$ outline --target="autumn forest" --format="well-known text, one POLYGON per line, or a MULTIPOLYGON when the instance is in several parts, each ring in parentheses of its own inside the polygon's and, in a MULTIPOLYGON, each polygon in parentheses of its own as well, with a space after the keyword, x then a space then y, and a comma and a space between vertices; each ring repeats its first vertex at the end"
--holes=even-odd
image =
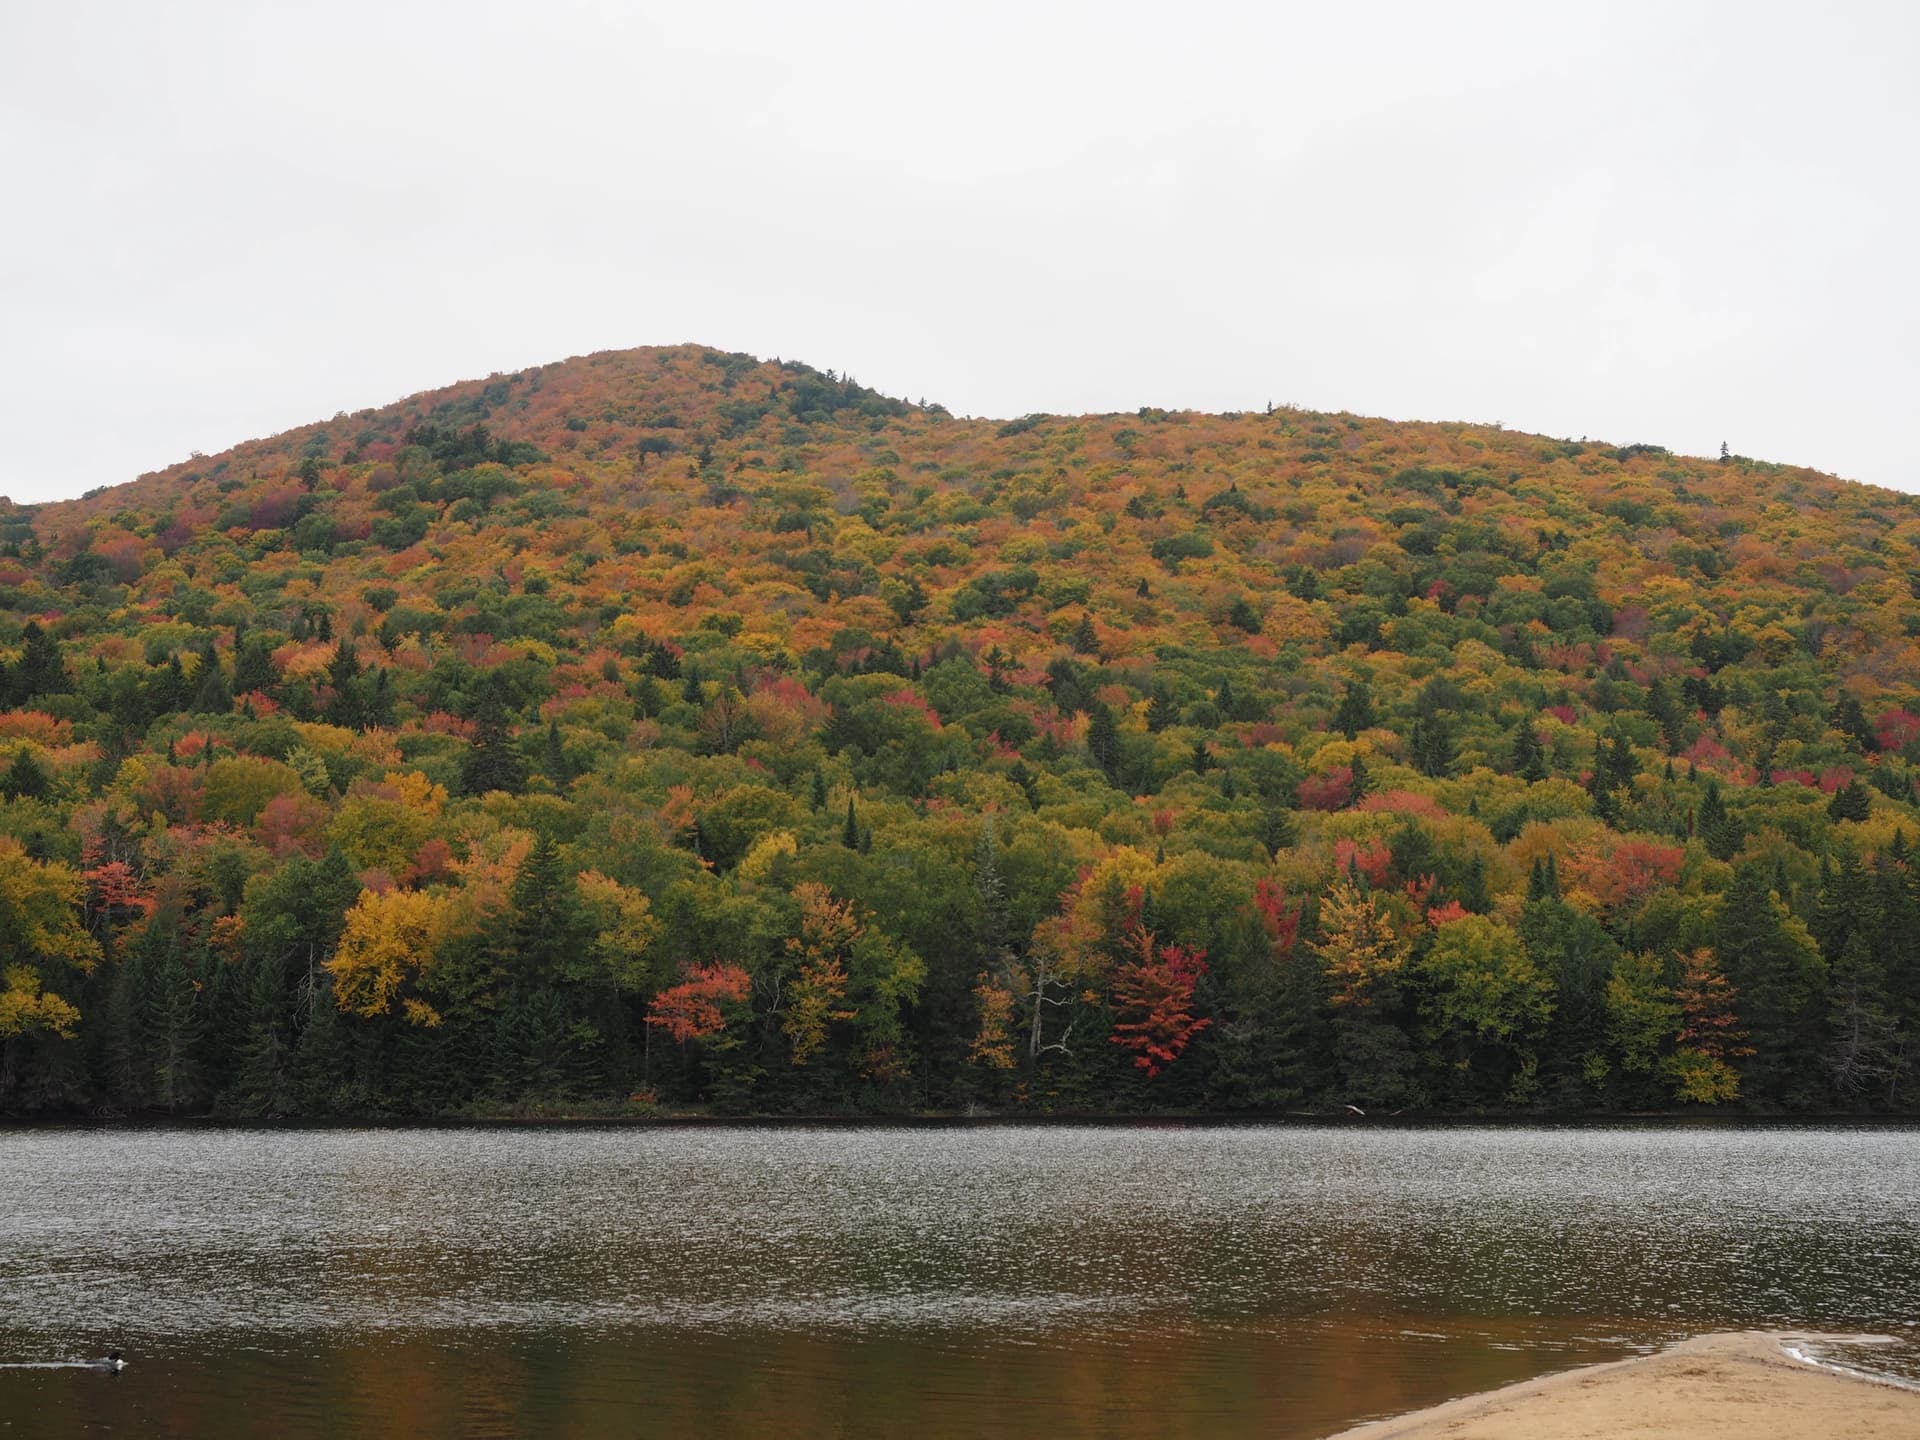
POLYGON ((605 353, 459 385, 247 444, 64 503, 0 506, 0 1114, 61 1116, 428 1117, 709 1113, 1302 1113, 1891 1112, 1920 1106, 1920 570, 1920 501, 1760 460, 1289 409, 966 419, 804 365, 691 347, 605 353))

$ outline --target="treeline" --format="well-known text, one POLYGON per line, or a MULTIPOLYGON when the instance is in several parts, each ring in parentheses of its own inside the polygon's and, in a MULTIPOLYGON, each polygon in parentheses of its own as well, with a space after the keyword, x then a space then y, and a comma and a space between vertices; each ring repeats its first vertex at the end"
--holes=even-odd
MULTIPOLYGON (((1640 813, 1678 816, 1674 834, 1525 819, 1507 842, 1419 790, 1374 790, 1357 759, 1329 797, 1287 767, 1197 748, 1176 785, 1184 813, 1123 802, 1132 832, 1110 841, 1083 825, 1089 791, 1116 804, 1091 724, 1082 744, 963 770, 936 762, 916 801, 859 782, 889 755, 869 724, 932 743, 949 729, 921 692, 943 693, 967 662, 948 659, 922 677, 851 677, 811 711, 845 746, 785 786, 739 783, 701 803, 687 777, 720 762, 668 748, 579 774, 557 729, 528 727, 519 742, 475 725, 447 785, 395 768, 338 782, 305 730, 229 711, 157 755, 123 760, 102 796, 62 812, 28 746, 5 773, 8 816, 45 825, 0 843, 0 949, 7 963, 0 1085, 12 1110, 289 1116, 449 1114, 642 1100, 736 1110, 1121 1109, 1617 1110, 1732 1103, 1779 1111, 1896 1110, 1910 1105, 1920 1006, 1920 908, 1903 825, 1865 856, 1848 844, 1889 801, 1846 791, 1772 815, 1817 830, 1827 855, 1787 846, 1698 772, 1604 769, 1640 813), (78 841, 79 864, 41 857, 78 841), (280 760, 249 749, 293 741, 280 760)), ((753 729, 754 699, 808 709, 805 689, 789 680, 664 706, 695 726, 753 729)), ((1513 775, 1505 788, 1523 797, 1569 782, 1513 775)), ((1544 753, 1530 731, 1511 757, 1522 771, 1544 753)))

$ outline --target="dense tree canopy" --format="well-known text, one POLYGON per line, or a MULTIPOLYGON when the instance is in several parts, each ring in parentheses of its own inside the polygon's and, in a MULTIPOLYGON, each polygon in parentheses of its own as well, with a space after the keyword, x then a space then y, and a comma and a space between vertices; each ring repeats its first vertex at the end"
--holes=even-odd
POLYGON ((308 1115, 470 1113, 535 1105, 739 1109, 1621 1110, 1709 1104, 1796 1111, 1910 1108, 1920 1047, 1920 894, 1912 873, 1920 738, 1920 504, 1786 466, 1288 409, 964 421, 803 366, 689 347, 604 354, 458 386, 245 445, 64 504, 0 507, 0 1110, 308 1115))

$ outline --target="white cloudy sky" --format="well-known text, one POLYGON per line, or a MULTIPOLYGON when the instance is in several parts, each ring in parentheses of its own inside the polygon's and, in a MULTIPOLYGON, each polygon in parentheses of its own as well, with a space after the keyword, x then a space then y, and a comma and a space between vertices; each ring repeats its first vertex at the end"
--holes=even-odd
POLYGON ((1920 141, 1920 7, 1910 3, 1404 4, 697 3, 3 0, 0 30, 0 495, 62 497, 233 442, 451 381, 604 348, 689 341, 800 359, 969 414, 1292 403, 1407 418, 1462 419, 1711 454, 1718 446, 1920 491, 1916 156, 1920 141))

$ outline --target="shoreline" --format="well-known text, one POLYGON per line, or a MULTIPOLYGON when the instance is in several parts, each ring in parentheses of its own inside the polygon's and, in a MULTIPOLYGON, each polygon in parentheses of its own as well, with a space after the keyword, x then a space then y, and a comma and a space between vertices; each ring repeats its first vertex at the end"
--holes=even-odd
POLYGON ((1913 1440, 1920 1435, 1920 1388, 1804 1356, 1795 1343, 1873 1338, 1798 1331, 1715 1332, 1680 1341, 1654 1353, 1564 1371, 1343 1430, 1326 1440, 1566 1440, 1601 1435, 1633 1440, 1817 1440, 1841 1434, 1859 1440, 1913 1440))
POLYGON ((1301 1128, 1448 1129, 1803 1129, 1807 1128, 1910 1129, 1920 1126, 1920 1111, 1872 1115, 1659 1111, 1522 1115, 1511 1114, 1399 1113, 1388 1116, 1357 1116, 1341 1112, 961 1112, 768 1113, 654 1112, 611 1110, 543 1111, 408 1116, 380 1115, 307 1117, 218 1115, 93 1115, 66 1113, 0 1114, 0 1129, 121 1130, 300 1130, 538 1128, 916 1128, 941 1129, 1049 1127, 1122 1128, 1227 1128, 1284 1126, 1301 1128))

